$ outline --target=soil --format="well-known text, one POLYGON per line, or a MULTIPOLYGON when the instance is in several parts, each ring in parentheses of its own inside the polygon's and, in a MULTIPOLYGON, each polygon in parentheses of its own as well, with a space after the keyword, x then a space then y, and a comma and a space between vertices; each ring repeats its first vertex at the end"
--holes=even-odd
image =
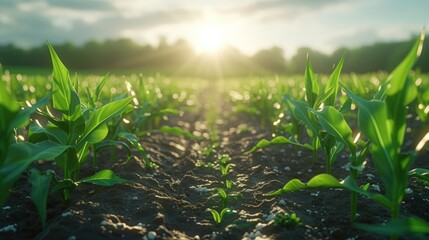
MULTIPOLYGON (((24 174, 13 189, 6 203, 0 210, 0 239, 152 239, 152 234, 156 232, 156 239, 252 239, 387 239, 385 236, 372 234, 355 228, 349 220, 350 192, 345 190, 325 189, 298 191, 275 197, 265 197, 266 193, 280 188, 291 179, 298 178, 305 182, 315 175, 325 171, 323 153, 319 154, 320 159, 312 165, 312 152, 289 145, 282 145, 270 147, 251 154, 244 153, 262 138, 271 139, 272 130, 260 127, 259 122, 254 116, 231 112, 231 104, 217 96, 217 110, 218 114, 215 124, 219 144, 214 155, 208 157, 200 150, 210 145, 210 141, 205 138, 193 139, 152 131, 140 140, 151 159, 160 167, 153 173, 146 171, 143 161, 136 157, 127 162, 125 152, 117 150, 113 156, 110 150, 99 153, 99 167, 83 166, 81 174, 82 178, 102 169, 112 169, 118 176, 134 181, 131 185, 119 184, 109 188, 83 183, 73 193, 71 203, 66 207, 58 194, 50 195, 48 203, 48 223, 43 229, 35 208, 29 197, 30 187, 27 181, 28 173, 24 174), (231 211, 226 214, 221 224, 215 224, 209 209, 221 210, 217 189, 225 186, 219 169, 195 165, 200 161, 213 163, 220 154, 228 154, 231 158, 232 166, 228 178, 234 183, 231 192, 239 193, 239 197, 229 201, 231 211), (278 212, 298 215, 304 225, 293 228, 285 228, 274 224, 273 217, 278 212)), ((415 179, 409 179, 409 187, 413 192, 406 195, 401 206, 401 214, 405 216, 416 216, 429 222, 429 187, 415 179)), ((207 91, 201 94, 201 104, 196 111, 187 111, 183 116, 171 117, 163 124, 177 126, 203 136, 210 134, 206 114, 211 105, 203 101, 205 94, 214 94, 207 91)), ((357 223, 379 224, 389 220, 389 212, 374 201, 359 197, 357 223)), ((379 186, 383 192, 383 186, 369 161, 360 177, 363 183, 369 182, 374 192, 379 186)), ((347 177, 347 154, 343 154, 333 165, 333 175, 340 179, 347 177)), ((425 150, 416 158, 415 166, 428 167, 429 150, 425 150)), ((41 162, 33 166, 37 168, 56 168, 49 163, 41 162)))

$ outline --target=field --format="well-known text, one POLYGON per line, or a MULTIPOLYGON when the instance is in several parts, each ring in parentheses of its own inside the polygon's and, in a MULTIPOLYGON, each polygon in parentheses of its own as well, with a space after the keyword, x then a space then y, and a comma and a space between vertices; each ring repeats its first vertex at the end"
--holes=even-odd
POLYGON ((343 59, 337 64, 331 75, 319 75, 314 73, 309 59, 303 76, 250 77, 233 79, 196 79, 137 74, 112 75, 71 75, 51 46, 53 75, 44 75, 12 73, 3 68, 0 90, 1 145, 0 160, 0 233, 2 239, 345 239, 423 239, 429 237, 429 146, 429 76, 413 70, 422 43, 418 39, 408 55, 392 73, 341 74, 343 59))

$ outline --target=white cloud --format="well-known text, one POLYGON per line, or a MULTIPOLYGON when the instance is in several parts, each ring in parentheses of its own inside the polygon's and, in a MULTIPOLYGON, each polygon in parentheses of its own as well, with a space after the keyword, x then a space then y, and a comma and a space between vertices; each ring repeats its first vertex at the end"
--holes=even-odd
POLYGON ((419 31, 423 24, 429 24, 429 15, 423 14, 429 7, 429 1, 410 0, 409 4, 396 0, 364 0, 360 1, 342 0, 260 0, 251 2, 244 0, 228 0, 206 1, 194 0, 178 1, 174 0, 152 1, 120 0, 40 0, 36 1, 18 0, 2 0, 0 11, 1 35, 0 44, 11 42, 27 47, 42 44, 46 38, 54 42, 71 41, 77 43, 82 43, 92 39, 101 40, 108 38, 129 37, 140 43, 148 42, 156 43, 160 34, 173 41, 178 38, 184 38, 195 44, 196 32, 205 24, 222 25, 225 41, 250 55, 259 49, 276 45, 284 48, 287 55, 293 54, 298 47, 307 46, 325 51, 330 51, 342 45, 352 46, 379 40, 398 39, 407 39, 411 33, 419 31))

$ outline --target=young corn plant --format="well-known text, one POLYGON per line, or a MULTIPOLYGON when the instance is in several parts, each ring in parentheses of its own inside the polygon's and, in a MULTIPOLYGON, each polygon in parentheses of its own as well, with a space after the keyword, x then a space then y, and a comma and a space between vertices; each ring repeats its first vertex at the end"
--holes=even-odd
MULTIPOLYGON (((390 235, 395 239, 402 234, 422 234, 429 233, 429 224, 419 219, 411 217, 405 218, 400 217, 399 210, 408 181, 409 169, 413 161, 415 151, 407 153, 401 152, 406 129, 406 122, 407 106, 416 96, 416 88, 408 74, 421 52, 421 48, 424 34, 422 34, 406 57, 392 73, 386 83, 382 85, 373 100, 366 100, 359 97, 349 90, 344 88, 348 95, 358 106, 358 122, 360 131, 367 137, 370 143, 369 151, 372 156, 372 160, 378 174, 383 181, 385 194, 368 192, 368 184, 360 188, 353 173, 341 182, 329 174, 320 174, 315 176, 306 183, 296 179, 291 180, 281 189, 266 195, 272 196, 296 190, 316 188, 345 188, 365 196, 379 203, 390 211, 391 221, 384 225, 378 226, 372 225, 356 224, 357 227, 373 232, 390 235)), ((410 174, 425 175, 428 171, 415 171, 410 174)))
MULTIPOLYGON (((0 136, 2 136, 0 139, 0 206, 4 204, 8 196, 10 190, 22 174, 34 161, 41 160, 52 160, 60 155, 69 148, 69 146, 57 144, 50 141, 43 141, 35 144, 27 142, 17 142, 17 137, 15 133, 16 129, 27 125, 32 114, 41 106, 46 104, 49 99, 49 95, 29 108, 21 108, 11 93, 6 88, 2 80, 0 80, 0 136)), ((0 66, 0 76, 2 76, 2 71, 0 66)), ((42 219, 46 217, 41 214, 42 219)))
MULTIPOLYGON (((371 142, 370 152, 377 172, 383 181, 385 191, 385 195, 374 195, 367 192, 361 192, 371 197, 385 207, 390 210, 391 218, 393 222, 401 221, 410 222, 416 222, 411 218, 404 218, 400 220, 399 208, 404 196, 408 181, 409 170, 415 157, 416 151, 407 152, 403 152, 402 149, 407 125, 406 124, 407 106, 416 98, 417 94, 416 86, 411 77, 409 77, 409 73, 421 52, 423 44, 424 34, 422 33, 420 38, 416 42, 408 55, 394 71, 387 81, 387 86, 382 100, 373 100, 369 101, 354 95, 351 91, 346 89, 347 93, 358 106, 359 110, 358 115, 359 127, 362 132, 371 142)), ((429 224, 425 228, 421 228, 422 232, 429 233, 429 224)), ((396 238, 398 234, 393 231, 391 237, 396 238)), ((380 226, 379 230, 387 229, 380 226)), ((365 229, 367 226, 358 225, 365 229)), ((374 225, 369 228, 374 230, 374 225)))
POLYGON ((297 213, 287 214, 289 213, 282 214, 284 213, 279 213, 275 216, 274 221, 275 225, 286 228, 290 230, 295 229, 304 225, 302 223, 300 218, 295 214, 297 213))
MULTIPOLYGON (((52 97, 53 109, 57 115, 55 115, 47 108, 46 112, 38 111, 38 114, 47 119, 48 123, 45 127, 39 123, 31 125, 29 133, 29 141, 34 142, 39 142, 49 140, 63 146, 67 146, 68 150, 55 158, 57 164, 63 172, 62 180, 54 175, 54 191, 61 191, 63 198, 66 203, 70 200, 70 191, 80 183, 86 182, 106 186, 110 186, 120 182, 125 183, 129 183, 129 181, 117 177, 112 171, 107 169, 96 173, 92 176, 84 179, 79 179, 79 172, 80 168, 87 160, 90 147, 94 144, 101 142, 108 135, 108 130, 107 121, 125 111, 132 98, 127 98, 111 102, 101 107, 95 109, 84 106, 78 95, 78 87, 77 78, 73 85, 68 71, 50 44, 48 42, 48 47, 50 52, 53 65, 53 89, 52 97)), ((35 183, 43 175, 35 173, 35 183)))
MULTIPOLYGON (((270 141, 263 139, 260 141, 251 149, 246 153, 252 153, 258 149, 277 144, 291 144, 308 149, 313 151, 313 163, 315 163, 317 156, 316 154, 319 148, 322 147, 326 157, 326 172, 331 174, 331 166, 337 158, 337 155, 343 150, 344 146, 343 141, 337 141, 338 138, 334 137, 332 134, 328 134, 324 128, 320 126, 317 116, 318 110, 330 106, 328 111, 332 114, 336 102, 339 89, 339 78, 344 61, 344 58, 342 58, 330 76, 322 92, 315 75, 309 58, 307 58, 307 64, 304 77, 305 81, 305 95, 306 101, 295 100, 287 96, 285 98, 286 103, 294 118, 306 127, 307 132, 311 139, 311 144, 298 142, 296 139, 289 139, 283 136, 278 136, 270 141)), ((341 108, 340 111, 348 111, 350 103, 350 101, 346 101, 341 108)))

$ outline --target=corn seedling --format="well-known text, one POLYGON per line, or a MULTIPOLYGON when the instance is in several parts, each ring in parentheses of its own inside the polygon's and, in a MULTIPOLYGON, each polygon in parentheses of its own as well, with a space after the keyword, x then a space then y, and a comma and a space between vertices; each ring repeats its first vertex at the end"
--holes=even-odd
POLYGON ((284 213, 277 213, 274 219, 274 224, 278 226, 286 228, 290 230, 296 229, 297 228, 303 226, 303 223, 302 223, 300 218, 295 214, 297 213, 287 214, 289 213, 282 214, 284 213))
POLYGON ((225 215, 229 210, 228 208, 223 208, 219 213, 218 211, 214 209, 210 209, 210 211, 212 215, 212 217, 214 221, 217 225, 220 225, 222 222, 225 215))
MULTIPOLYGON (((305 83, 306 102, 298 100, 295 100, 287 96, 285 97, 285 101, 294 118, 306 127, 307 132, 311 139, 311 144, 300 143, 294 139, 289 139, 283 136, 279 136, 270 141, 263 139, 261 140, 251 149, 246 153, 252 153, 258 149, 277 144, 291 144, 308 149, 313 151, 313 164, 316 160, 317 156, 316 154, 318 149, 322 146, 326 157, 326 172, 331 173, 331 166, 336 159, 338 154, 343 150, 344 146, 341 141, 336 141, 336 138, 330 134, 326 134, 326 132, 320 125, 315 113, 321 108, 331 106, 332 110, 336 102, 336 96, 338 95, 339 85, 338 81, 344 60, 343 57, 340 61, 329 78, 324 91, 320 91, 320 87, 313 70, 310 60, 308 59, 304 77, 305 83)), ((342 109, 346 110, 349 103, 349 100, 343 105, 342 109)))
POLYGON ((79 169, 86 161, 88 157, 88 151, 91 145, 101 142, 108 135, 108 128, 106 122, 113 117, 120 115, 126 109, 132 98, 127 98, 115 101, 96 109, 89 109, 84 106, 78 95, 77 80, 72 84, 68 71, 55 52, 51 45, 48 43, 53 65, 53 91, 52 96, 53 110, 60 113, 60 117, 55 116, 48 108, 46 112, 38 111, 38 114, 50 121, 44 128, 40 123, 34 124, 30 127, 29 141, 34 142, 39 142, 49 140, 61 145, 68 147, 67 151, 55 158, 56 163, 63 171, 63 180, 58 180, 54 189, 62 192, 63 198, 67 203, 70 199, 70 191, 78 181, 104 185, 112 185, 118 183, 118 178, 108 170, 101 171, 84 180, 79 180, 79 169))

